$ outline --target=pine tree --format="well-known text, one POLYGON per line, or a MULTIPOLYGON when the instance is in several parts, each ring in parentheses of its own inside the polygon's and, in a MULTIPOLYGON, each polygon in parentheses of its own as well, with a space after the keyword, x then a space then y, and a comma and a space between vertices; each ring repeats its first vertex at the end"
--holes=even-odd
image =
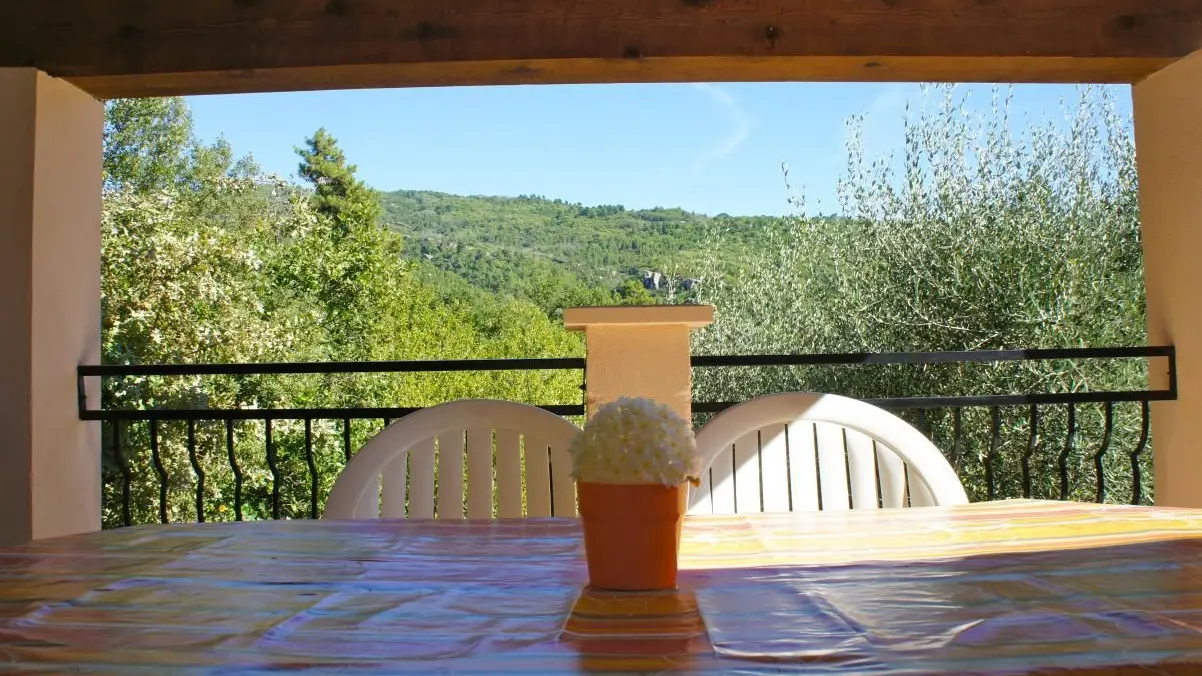
POLYGON ((354 231, 376 226, 381 213, 376 193, 355 177, 357 166, 347 164, 345 155, 337 144, 337 140, 323 128, 306 141, 306 147, 296 149, 302 160, 299 166, 299 175, 313 185, 315 191, 314 202, 317 212, 331 219, 337 234, 344 237, 354 231))
POLYGON ((371 329, 386 310, 379 303, 380 295, 399 282, 393 275, 398 270, 387 261, 399 257, 400 239, 384 231, 378 222, 381 211, 377 194, 355 177, 356 167, 348 163, 335 138, 323 129, 319 129, 297 152, 301 159, 298 173, 313 186, 312 208, 328 223, 328 247, 330 255, 322 257, 321 269, 315 271, 319 279, 317 296, 324 309, 324 326, 331 339, 330 350, 331 358, 352 360, 369 358, 372 342, 371 329))

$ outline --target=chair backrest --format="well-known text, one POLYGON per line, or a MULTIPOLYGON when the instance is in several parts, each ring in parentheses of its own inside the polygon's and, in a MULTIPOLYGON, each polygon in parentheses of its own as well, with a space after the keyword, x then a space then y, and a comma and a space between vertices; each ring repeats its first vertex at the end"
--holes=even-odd
POLYGON ((328 519, 414 518, 475 519, 565 516, 577 516, 575 488, 567 446, 580 430, 575 424, 544 410, 520 403, 489 400, 464 400, 434 406, 401 418, 369 440, 352 458, 332 487, 323 515, 328 519))
POLYGON ((967 504, 967 497, 957 475, 940 451, 920 432, 892 413, 861 401, 831 394, 785 393, 757 398, 732 407, 714 417, 697 432, 698 449, 707 459, 708 471, 703 474, 702 485, 690 493, 690 513, 786 512, 790 511, 868 509, 940 505, 967 504))

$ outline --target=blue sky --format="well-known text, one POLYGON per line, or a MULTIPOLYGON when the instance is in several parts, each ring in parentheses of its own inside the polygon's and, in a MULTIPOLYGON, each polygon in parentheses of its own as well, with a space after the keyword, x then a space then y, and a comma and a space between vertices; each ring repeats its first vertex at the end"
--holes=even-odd
MULTIPOLYGON (((250 153, 269 171, 292 177, 297 163, 293 148, 323 125, 335 135, 364 180, 380 190, 425 189, 464 194, 512 195, 537 194, 588 204, 622 204, 629 208, 676 206, 708 214, 781 214, 791 211, 780 167, 787 162, 794 187, 804 187, 809 212, 836 212, 835 185, 844 164, 845 121, 850 115, 864 114, 866 152, 883 156, 900 149, 905 103, 922 104, 921 87, 909 84, 734 83, 728 84, 532 86, 387 90, 198 97, 190 99, 199 136, 210 141, 223 134, 239 153, 250 153)), ((1018 118, 1062 118, 1061 100, 1077 98, 1075 86, 1017 86, 1013 105, 1018 118)), ((975 106, 988 106, 992 86, 968 86, 961 90, 975 106)), ((1115 90, 1115 101, 1129 111, 1129 89, 1115 90)))

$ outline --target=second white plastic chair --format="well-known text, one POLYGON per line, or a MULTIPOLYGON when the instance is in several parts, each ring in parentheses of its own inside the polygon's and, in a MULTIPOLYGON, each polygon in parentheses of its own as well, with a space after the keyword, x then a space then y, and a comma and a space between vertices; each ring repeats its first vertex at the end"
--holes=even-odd
POLYGON ((858 400, 830 394, 786 393, 757 398, 733 407, 715 416, 697 434, 698 447, 708 460, 702 486, 690 494, 690 513, 733 513, 863 509, 966 504, 968 499, 955 471, 940 452, 921 432, 887 411, 858 400))

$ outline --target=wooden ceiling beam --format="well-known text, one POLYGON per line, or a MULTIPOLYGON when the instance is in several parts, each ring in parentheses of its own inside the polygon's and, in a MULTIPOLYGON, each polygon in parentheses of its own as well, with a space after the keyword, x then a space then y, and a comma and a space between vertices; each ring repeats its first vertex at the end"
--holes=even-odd
POLYGON ((52 75, 67 78, 100 98, 161 95, 399 86, 680 81, 835 81, 1133 82, 1202 47, 1202 0, 5 0, 0 3, 0 67, 37 67, 52 75))

